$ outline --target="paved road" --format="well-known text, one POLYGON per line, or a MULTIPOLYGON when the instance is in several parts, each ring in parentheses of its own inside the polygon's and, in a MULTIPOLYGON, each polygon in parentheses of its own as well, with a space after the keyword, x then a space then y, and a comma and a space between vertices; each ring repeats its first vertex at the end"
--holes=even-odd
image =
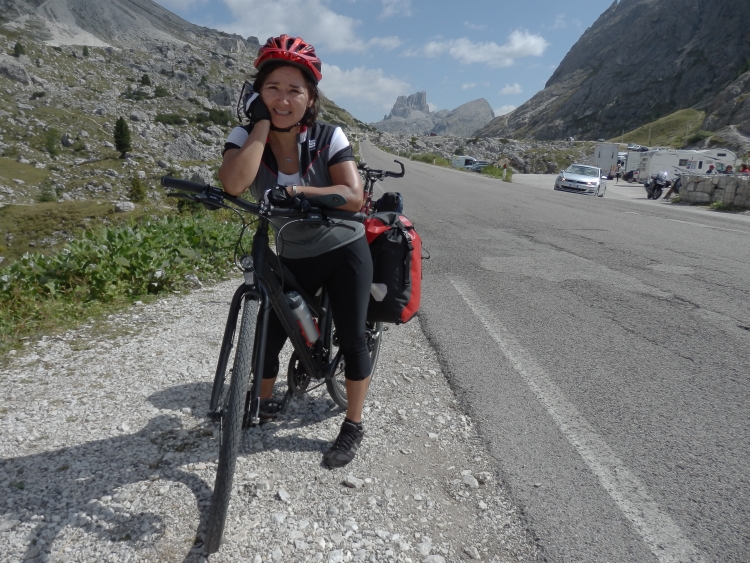
MULTIPOLYGON (((476 420, 503 477, 550 562, 750 562, 750 444, 748 422, 750 371, 750 217, 691 211, 683 207, 605 197, 600 199, 499 182, 476 175, 409 162, 405 179, 384 181, 378 188, 402 191, 410 217, 415 221, 432 256, 425 266, 421 322, 460 398, 476 420)), ((362 154, 373 167, 393 166, 392 157, 363 142, 362 154)))

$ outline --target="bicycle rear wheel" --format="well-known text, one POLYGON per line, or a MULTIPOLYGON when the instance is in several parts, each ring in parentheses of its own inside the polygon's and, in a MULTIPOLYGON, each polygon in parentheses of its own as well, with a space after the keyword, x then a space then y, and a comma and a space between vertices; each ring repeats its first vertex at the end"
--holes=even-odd
POLYGON ((234 473, 237 457, 242 444, 247 395, 252 363, 254 336, 257 314, 257 301, 249 297, 244 300, 240 329, 228 395, 221 413, 221 441, 216 478, 209 511, 204 543, 209 554, 215 553, 219 548, 222 540, 231 493, 234 473))
MULTIPOLYGON (((326 387, 329 394, 335 403, 342 408, 347 408, 348 404, 344 373, 345 369, 345 361, 342 355, 335 366, 332 377, 326 380, 326 387)), ((368 345, 372 369, 370 377, 375 375, 382 337, 383 329, 383 322, 371 322, 367 321, 367 331, 368 345)), ((338 342, 335 328, 332 324, 331 347, 331 356, 334 357, 338 351, 338 342)))

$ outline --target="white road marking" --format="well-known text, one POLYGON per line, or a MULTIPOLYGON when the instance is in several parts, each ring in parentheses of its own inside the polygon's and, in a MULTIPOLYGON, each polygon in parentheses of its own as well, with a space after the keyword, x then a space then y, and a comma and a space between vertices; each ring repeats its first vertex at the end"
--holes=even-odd
POLYGON ((705 224, 698 223, 690 221, 681 220, 668 218, 664 218, 664 220, 674 222, 682 223, 697 226, 702 228, 706 228, 723 231, 731 232, 735 232, 745 234, 750 234, 750 232, 736 229, 732 229, 717 227, 705 224))
POLYGON ((697 563, 705 561, 692 543, 670 516, 661 510, 658 504, 649 494, 647 489, 620 459, 615 454, 605 441, 552 381, 545 372, 514 338, 493 312, 483 305, 480 299, 464 279, 448 275, 449 280, 497 344, 501 350, 534 393, 570 443, 576 450, 626 517, 630 520, 651 551, 661 563, 697 563))

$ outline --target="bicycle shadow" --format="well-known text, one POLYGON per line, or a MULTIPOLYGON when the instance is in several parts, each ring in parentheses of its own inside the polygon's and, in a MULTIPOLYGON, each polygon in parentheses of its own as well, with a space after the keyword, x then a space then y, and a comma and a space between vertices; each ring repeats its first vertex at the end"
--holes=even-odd
MULTIPOLYGON (((32 527, 25 537, 27 544, 22 560, 48 562, 54 541, 65 527, 75 528, 73 534, 94 534, 113 550, 118 542, 135 542, 143 550, 149 549, 151 535, 165 535, 166 525, 161 515, 148 511, 150 492, 144 492, 145 502, 118 499, 118 490, 139 483, 162 484, 166 482, 183 484, 193 493, 199 518, 195 546, 183 555, 182 563, 194 563, 206 556, 199 538, 206 525, 212 486, 197 475, 178 468, 189 459, 193 463, 214 462, 218 453, 218 441, 214 439, 212 429, 218 430, 218 424, 200 425, 186 436, 179 411, 187 406, 198 413, 210 395, 211 385, 203 382, 175 386, 152 394, 147 400, 156 408, 174 413, 155 416, 139 431, 45 452, 13 458, 0 458, 0 481, 10 481, 6 498, 0 502, 9 523, 0 529, 0 535, 20 526, 32 527), (207 439, 212 441, 211 447, 203 448, 207 439), (104 504, 99 501, 107 496, 113 497, 104 504)), ((340 408, 328 408, 309 413, 292 412, 265 428, 247 430, 241 457, 259 453, 259 449, 246 447, 259 435, 264 449, 322 452, 329 443, 323 439, 312 439, 300 436, 293 430, 320 423, 344 413, 340 408)))
MULTIPOLYGON (((161 515, 149 511, 151 488, 169 483, 184 485, 192 492, 200 520, 198 531, 204 530, 207 505, 210 500, 211 486, 198 476, 178 468, 185 456, 174 457, 174 446, 179 443, 196 462, 209 462, 215 460, 217 451, 202 451, 199 444, 207 439, 204 426, 202 431, 185 434, 180 415, 176 413, 155 416, 139 431, 40 453, 12 458, 0 458, 0 481, 10 481, 5 498, 0 501, 1 512, 7 514, 0 535, 21 526, 32 530, 24 534, 26 546, 22 559, 46 562, 57 537, 63 529, 71 527, 75 530, 65 535, 92 534, 109 543, 107 549, 115 550, 118 542, 132 542, 137 544, 136 552, 149 549, 148 538, 155 534, 165 535, 166 525, 161 515), (118 490, 137 483, 149 483, 139 498, 121 500, 118 490), (99 500, 113 496, 104 503, 99 500)), ((208 396, 210 385, 202 383, 177 387, 158 392, 148 398, 156 408, 178 411, 185 406, 184 399, 195 395, 208 396)), ((199 545, 188 551, 183 558, 184 563, 197 562, 203 554, 199 545)), ((76 542, 69 539, 71 548, 76 542)))

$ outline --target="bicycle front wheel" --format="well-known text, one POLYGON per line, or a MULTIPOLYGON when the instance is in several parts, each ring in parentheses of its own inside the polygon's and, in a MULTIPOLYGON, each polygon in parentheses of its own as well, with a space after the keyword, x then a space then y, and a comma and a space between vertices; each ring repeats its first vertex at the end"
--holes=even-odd
POLYGON ((257 301, 251 297, 246 297, 243 305, 242 318, 228 395, 221 413, 221 443, 216 478, 206 528, 205 546, 209 554, 215 553, 221 544, 228 510, 236 462, 243 438, 243 423, 245 418, 246 400, 252 365, 254 336, 257 314, 257 301))
MULTIPOLYGON (((326 380, 326 387, 329 394, 335 403, 342 408, 347 408, 348 404, 344 373, 345 369, 345 361, 342 355, 335 366, 332 377, 326 380)), ((368 346, 371 364, 371 372, 370 377, 374 376, 376 370, 382 338, 383 328, 383 322, 371 322, 367 321, 367 332, 368 346)), ((332 324, 331 349, 331 356, 334 357, 338 350, 338 341, 335 327, 332 324)))

